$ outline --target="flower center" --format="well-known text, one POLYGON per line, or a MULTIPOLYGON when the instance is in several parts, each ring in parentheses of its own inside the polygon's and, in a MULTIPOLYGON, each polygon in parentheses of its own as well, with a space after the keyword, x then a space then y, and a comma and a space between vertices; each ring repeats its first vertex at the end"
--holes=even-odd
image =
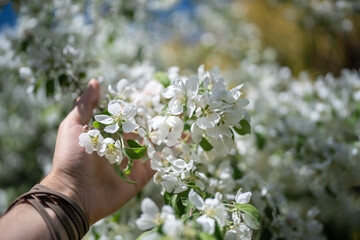
POLYGON ((215 214, 215 210, 211 208, 209 208, 206 204, 205 207, 205 211, 204 212, 207 217, 211 217, 212 218, 215 214))
POLYGON ((109 144, 106 150, 108 154, 114 154, 115 152, 115 145, 113 144, 109 144))
POLYGON ((153 220, 154 223, 158 226, 164 223, 164 219, 162 217, 161 219, 161 214, 159 213, 157 213, 155 218, 153 220))
POLYGON ((91 137, 91 143, 95 146, 98 144, 99 136, 94 136, 96 137, 91 137))

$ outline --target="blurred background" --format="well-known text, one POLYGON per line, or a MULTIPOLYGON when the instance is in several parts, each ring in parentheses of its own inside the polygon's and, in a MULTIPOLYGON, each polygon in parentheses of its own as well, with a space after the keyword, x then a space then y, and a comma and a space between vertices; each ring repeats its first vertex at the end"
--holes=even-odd
MULTIPOLYGON (((0 12, 0 213, 4 212, 10 202, 35 184, 50 170, 57 128, 90 78, 95 77, 101 81, 105 92, 109 83, 114 83, 124 77, 129 79, 150 78, 156 70, 165 71, 172 66, 179 66, 183 74, 195 73, 201 63, 208 70, 218 65, 231 87, 245 82, 245 95, 249 100, 253 131, 251 135, 238 141, 239 154, 232 162, 231 180, 220 174, 213 174, 220 184, 235 181, 253 193, 253 203, 262 213, 264 227, 255 234, 254 239, 360 239, 360 60, 360 2, 356 0, 172 0, 124 0, 118 1, 96 0, 49 0, 42 3, 2 0, 0 12)), ((132 239, 138 234, 133 221, 140 212, 123 210, 93 226, 87 239, 132 239)), ((129 203, 137 210, 139 199, 150 194, 154 184, 150 184, 138 198, 129 203)))

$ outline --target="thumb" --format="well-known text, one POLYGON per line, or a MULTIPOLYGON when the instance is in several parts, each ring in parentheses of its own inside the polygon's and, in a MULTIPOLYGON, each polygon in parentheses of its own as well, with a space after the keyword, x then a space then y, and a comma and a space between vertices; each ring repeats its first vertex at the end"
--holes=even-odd
POLYGON ((96 79, 92 79, 88 84, 87 88, 76 103, 74 107, 71 111, 66 118, 67 121, 69 121, 74 124, 79 124, 83 125, 89 122, 89 121, 93 114, 93 110, 96 106, 100 97, 100 87, 98 82, 96 79))

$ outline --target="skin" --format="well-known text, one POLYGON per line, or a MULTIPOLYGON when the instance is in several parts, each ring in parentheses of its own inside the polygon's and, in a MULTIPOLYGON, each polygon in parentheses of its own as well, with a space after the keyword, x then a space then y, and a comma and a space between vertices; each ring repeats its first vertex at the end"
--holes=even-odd
MULTIPOLYGON (((74 107, 61 124, 58 131, 55 150, 51 172, 40 182, 51 189, 62 193, 78 202, 83 208, 88 217, 91 225, 92 224, 119 209, 142 189, 154 174, 154 172, 150 167, 150 160, 143 163, 140 161, 134 161, 133 169, 128 178, 138 183, 136 184, 130 184, 125 182, 117 176, 112 166, 104 157, 100 157, 95 153, 91 154, 87 154, 84 148, 80 146, 78 137, 83 131, 83 125, 88 123, 93 114, 93 110, 97 104, 100 97, 100 87, 96 79, 91 79, 86 90, 76 103, 74 107)), ((0 219, 0 231, 5 239, 50 239, 50 234, 44 222, 39 214, 29 204, 20 204, 0 219), (17 231, 21 225, 23 231, 17 231)), ((126 159, 122 164, 126 165, 126 159)), ((55 214, 51 215, 56 218, 55 214)))

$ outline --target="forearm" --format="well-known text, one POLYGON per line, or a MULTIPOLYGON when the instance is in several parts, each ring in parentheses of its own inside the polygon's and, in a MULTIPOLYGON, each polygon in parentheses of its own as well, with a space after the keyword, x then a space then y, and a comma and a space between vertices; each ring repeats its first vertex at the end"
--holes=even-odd
POLYGON ((54 181, 42 181, 41 184, 37 184, 28 192, 22 195, 10 206, 8 211, 0 220, 0 231, 7 237, 4 239, 80 239, 85 235, 89 228, 88 218, 80 205, 74 198, 73 193, 68 188, 56 187, 56 184, 50 184, 54 181))
MULTIPOLYGON (((0 218, 0 227, 1 237, 4 239, 11 239, 42 240, 46 240, 51 239, 50 231, 46 223, 40 214, 36 210, 34 207, 27 203, 22 203, 10 209, 10 211, 0 218)), ((47 209, 47 211, 50 216, 54 221, 58 221, 54 212, 51 211, 51 209, 47 209)))

